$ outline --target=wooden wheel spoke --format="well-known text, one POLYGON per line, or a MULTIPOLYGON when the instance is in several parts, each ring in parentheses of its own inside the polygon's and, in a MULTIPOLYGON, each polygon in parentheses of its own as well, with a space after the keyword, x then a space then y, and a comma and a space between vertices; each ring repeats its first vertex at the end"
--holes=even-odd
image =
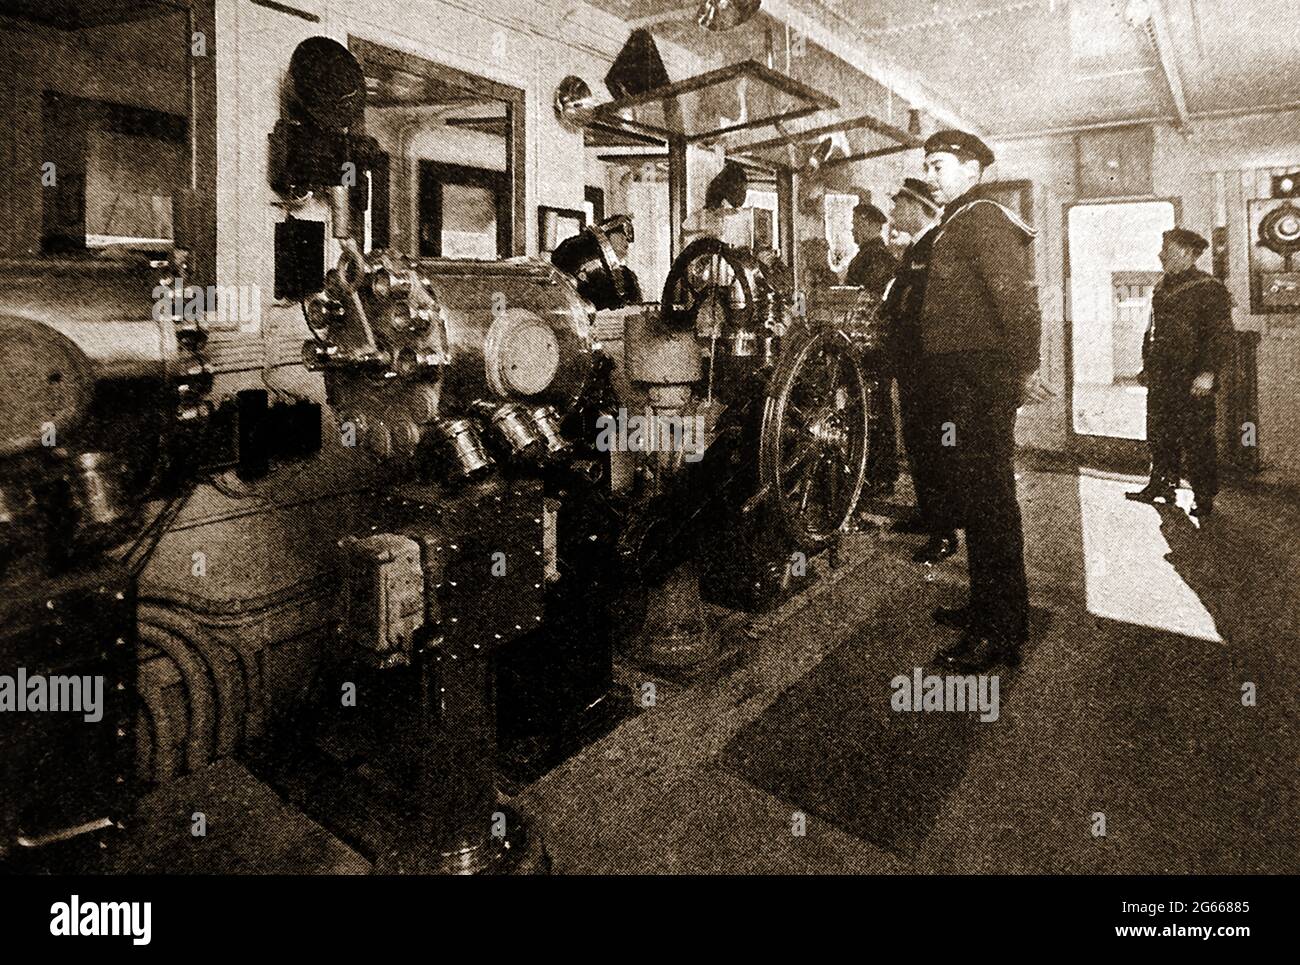
POLYGON ((824 404, 821 408, 817 410, 813 417, 807 424, 810 427, 819 425, 832 415, 836 408, 835 400, 831 400, 829 403, 824 404))
POLYGON ((831 467, 827 486, 828 490, 827 511, 825 520, 829 527, 836 524, 836 517, 840 512, 839 507, 841 492, 841 472, 842 466, 831 467))
POLYGON ((843 362, 843 357, 841 353, 837 352, 832 352, 828 361, 827 370, 827 375, 828 381, 827 388, 827 392, 833 394, 838 386, 839 378, 842 372, 843 362))
POLYGON ((799 429, 790 428, 786 431, 793 433, 798 441, 793 455, 788 462, 784 464, 783 472, 788 472, 796 466, 806 461, 808 457, 822 447, 822 441, 806 427, 799 429))
POLYGON ((796 385, 801 382, 809 386, 812 394, 819 398, 829 397, 833 400, 837 389, 839 388, 843 371, 843 356, 837 352, 830 352, 821 360, 809 359, 796 381, 796 385))
POLYGON ((769 448, 765 469, 780 506, 788 532, 802 545, 819 546, 844 524, 862 483, 867 451, 867 422, 869 406, 859 362, 850 346, 820 335, 814 341, 803 343, 786 374, 773 415, 780 421, 765 428, 765 443, 769 448))
POLYGON ((818 447, 818 441, 813 437, 809 437, 796 451, 795 455, 782 468, 783 473, 789 473, 808 459, 818 447))
POLYGON ((806 514, 814 477, 815 473, 816 464, 802 475, 803 483, 803 492, 801 497, 799 510, 801 515, 806 514))
POLYGON ((814 460, 810 462, 806 459, 801 459, 797 465, 799 465, 798 471, 792 471, 786 476, 785 495, 791 495, 802 486, 805 486, 809 477, 820 463, 820 459, 814 460))

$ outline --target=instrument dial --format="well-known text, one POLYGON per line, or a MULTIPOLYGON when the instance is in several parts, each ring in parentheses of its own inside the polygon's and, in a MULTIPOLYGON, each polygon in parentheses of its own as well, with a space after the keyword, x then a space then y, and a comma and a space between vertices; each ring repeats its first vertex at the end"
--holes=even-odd
POLYGON ((560 346, 555 333, 546 322, 532 313, 521 312, 507 319, 499 340, 491 339, 497 351, 491 352, 488 361, 494 389, 503 394, 531 396, 546 390, 555 379, 560 365, 560 346))

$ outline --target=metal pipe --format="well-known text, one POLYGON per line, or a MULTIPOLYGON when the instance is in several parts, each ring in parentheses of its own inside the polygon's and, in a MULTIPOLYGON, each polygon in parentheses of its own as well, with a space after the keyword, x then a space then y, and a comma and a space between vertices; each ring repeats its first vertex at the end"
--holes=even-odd
POLYGON ((1177 116, 1177 124, 1182 127, 1188 123, 1189 117, 1177 54, 1169 34, 1166 11, 1162 0, 1151 0, 1151 17, 1147 25, 1169 88, 1177 116))
POLYGON ((142 622, 138 625, 138 636, 141 642, 155 646, 170 658, 179 671, 188 696, 189 726, 185 751, 187 768, 192 774, 205 767, 213 758, 212 738, 216 714, 215 697, 207 669, 183 637, 167 629, 142 622))
POLYGON ((139 607, 139 622, 161 628, 188 642, 204 658, 215 686, 217 699, 216 754, 223 757, 234 752, 241 736, 241 725, 249 716, 248 710, 254 690, 250 683, 250 672, 243 655, 233 648, 226 646, 194 621, 176 612, 157 605, 143 604, 139 607), (233 682, 222 671, 221 650, 233 651, 238 656, 243 697, 240 702, 233 682))
POLYGON ((682 248, 684 222, 687 216, 688 185, 687 144, 684 137, 675 137, 669 140, 669 178, 668 182, 670 234, 670 262, 675 261, 682 248))

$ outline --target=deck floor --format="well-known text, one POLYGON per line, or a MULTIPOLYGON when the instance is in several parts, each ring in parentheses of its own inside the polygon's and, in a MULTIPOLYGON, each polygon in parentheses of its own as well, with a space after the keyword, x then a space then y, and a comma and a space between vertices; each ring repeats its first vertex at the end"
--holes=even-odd
MULTIPOLYGON (((684 684, 656 681, 656 703, 525 790, 515 801, 542 830, 557 873, 1043 872, 1216 873, 1300 871, 1300 554, 1300 505, 1272 491, 1225 490, 1213 519, 1201 529, 1186 516, 1188 492, 1177 509, 1163 511, 1122 499, 1141 480, 1087 473, 1025 472, 1020 479, 1033 603, 1050 615, 993 722, 977 723, 961 776, 945 790, 931 826, 911 850, 878 846, 795 801, 761 790, 724 764, 727 745, 832 653, 884 681, 924 664, 948 635, 928 618, 933 605, 961 601, 966 585, 964 552, 928 572, 908 559, 917 538, 873 532, 850 536, 842 569, 795 611, 756 622, 739 665, 721 677, 684 684), (1245 685, 1253 685, 1255 706, 1242 702, 1245 685), (1104 814, 1105 837, 1094 834, 1104 814), (803 813, 805 834, 794 832, 803 813)), ((844 741, 854 741, 856 713, 844 725, 844 741)), ((936 768, 944 762, 917 755, 917 768, 936 768)), ((624 667, 629 684, 654 679, 624 667)), ((918 787, 932 777, 923 772, 903 775, 918 787)), ((877 700, 887 704, 892 692, 882 683, 877 700)), ((798 754, 798 734, 782 736, 798 754)))

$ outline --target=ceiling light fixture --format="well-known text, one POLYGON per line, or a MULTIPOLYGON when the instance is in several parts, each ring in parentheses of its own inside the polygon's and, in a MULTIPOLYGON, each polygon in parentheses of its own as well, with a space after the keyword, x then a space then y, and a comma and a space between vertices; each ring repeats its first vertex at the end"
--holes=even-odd
POLYGON ((816 172, 828 162, 836 158, 849 157, 850 150, 847 133, 837 131, 824 136, 814 146, 804 165, 805 170, 816 172))
POLYGON ((1150 0, 1128 0, 1125 10, 1125 19, 1131 27, 1142 29, 1152 18, 1152 10, 1150 0))
POLYGON ((705 0, 698 9, 696 17, 697 23, 704 29, 712 31, 727 31, 746 22, 757 13, 761 6, 761 0, 705 0))

